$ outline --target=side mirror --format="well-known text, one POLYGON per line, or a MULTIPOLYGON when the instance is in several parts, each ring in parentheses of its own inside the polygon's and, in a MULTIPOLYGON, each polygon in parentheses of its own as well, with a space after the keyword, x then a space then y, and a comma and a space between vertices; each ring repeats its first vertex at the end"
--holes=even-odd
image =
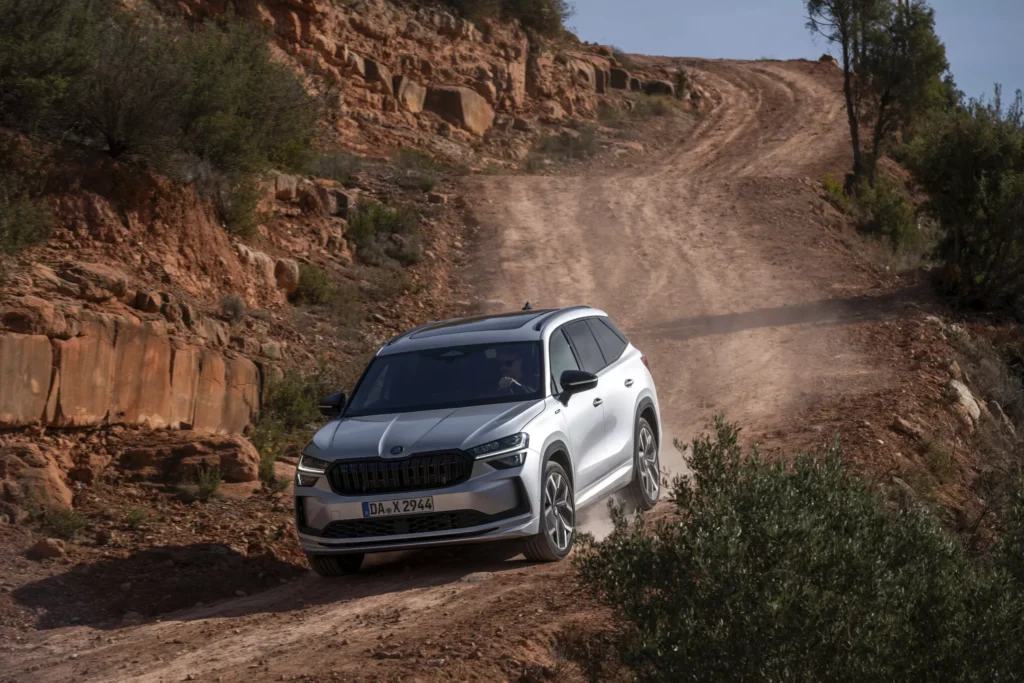
POLYGON ((595 374, 578 370, 566 370, 561 375, 559 380, 563 390, 563 394, 567 397, 574 394, 588 391, 597 387, 598 382, 598 378, 595 374))
POLYGON ((330 395, 321 400, 319 407, 320 414, 330 419, 340 417, 345 406, 346 397, 343 391, 330 395))

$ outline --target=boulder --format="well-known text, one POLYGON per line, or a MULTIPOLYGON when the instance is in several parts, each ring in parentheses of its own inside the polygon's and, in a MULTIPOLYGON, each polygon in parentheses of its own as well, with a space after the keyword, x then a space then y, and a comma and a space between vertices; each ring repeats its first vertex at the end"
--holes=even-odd
POLYGON ((183 438, 165 443, 130 449, 122 455, 120 466, 140 476, 163 479, 173 482, 192 481, 200 468, 218 468, 225 483, 255 482, 259 479, 260 455, 249 441, 242 436, 232 435, 228 436, 212 436, 187 440, 183 438))
POLYGON ((277 287, 285 292, 286 295, 290 296, 294 294, 298 287, 300 271, 298 262, 292 259, 284 258, 279 258, 275 264, 274 275, 277 287))
POLYGON ((475 135, 483 135, 493 124, 495 113, 493 109, 482 96, 469 88, 453 86, 433 86, 428 89, 424 104, 424 108, 462 127, 475 135))
POLYGON ((128 292, 127 278, 122 272, 114 268, 100 264, 79 262, 75 261, 62 264, 59 269, 59 276, 66 282, 76 285, 78 289, 77 295, 89 301, 100 302, 119 297, 124 297, 128 292))
POLYGON ((672 83, 664 80, 650 79, 642 82, 642 88, 643 92, 649 95, 658 95, 675 96, 675 88, 672 83))
POLYGON ((32 546, 26 553, 26 557, 31 560, 38 561, 62 557, 66 556, 66 548, 64 542, 58 539, 47 538, 41 540, 32 546))
POLYGON ((275 173, 273 177, 275 195, 276 199, 288 202, 296 201, 299 182, 299 177, 292 175, 275 173))
POLYGON ((63 471, 58 462, 58 454, 41 449, 37 444, 16 443, 0 447, 0 477, 5 502, 29 509, 48 508, 66 508, 72 505, 72 493, 65 481, 63 471))
POLYGON ((137 309, 147 313, 156 313, 160 311, 162 304, 162 299, 159 293, 155 292, 150 292, 139 290, 136 294, 134 301, 134 307, 137 309))
POLYGON ((982 410, 979 403, 970 390, 964 383, 958 380, 952 379, 947 383, 947 389, 951 395, 956 412, 960 415, 966 426, 972 430, 977 424, 980 419, 982 410))
POLYGON ((367 74, 366 71, 366 63, 363 57, 351 51, 347 51, 345 56, 344 67, 350 74, 357 75, 365 79, 367 74))
POLYGON ((393 88, 394 94, 399 103, 415 115, 422 112, 427 92, 426 88, 420 85, 407 76, 395 76, 393 82, 393 88))
POLYGON ((392 75, 386 66, 372 59, 365 58, 365 78, 368 83, 380 83, 387 94, 394 95, 392 75))
POLYGON ((0 326, 17 333, 31 335, 62 336, 67 333, 68 323, 62 310, 55 307, 53 303, 44 299, 33 296, 22 296, 14 299, 0 310, 0 326))
POLYGON ((34 424, 42 420, 50 392, 53 361, 53 351, 49 338, 39 335, 0 334, 0 428, 22 427, 34 424))
POLYGON ((611 88, 623 90, 629 89, 630 73, 625 69, 618 67, 614 67, 610 69, 610 79, 609 84, 611 88))

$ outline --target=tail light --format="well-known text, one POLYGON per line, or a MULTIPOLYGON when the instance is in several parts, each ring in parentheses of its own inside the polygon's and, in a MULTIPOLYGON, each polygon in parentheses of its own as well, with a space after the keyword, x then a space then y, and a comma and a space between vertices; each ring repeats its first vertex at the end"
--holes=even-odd
POLYGON ((641 361, 650 372, 650 365, 648 360, 646 356, 642 354, 641 357, 641 361))

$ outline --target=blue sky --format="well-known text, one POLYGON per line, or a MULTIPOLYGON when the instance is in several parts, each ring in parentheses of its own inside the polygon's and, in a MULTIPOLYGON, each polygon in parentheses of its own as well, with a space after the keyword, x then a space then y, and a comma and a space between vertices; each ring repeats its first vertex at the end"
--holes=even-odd
MULTIPOLYGON (((823 38, 812 36, 805 28, 804 1, 798 0, 575 0, 576 14, 569 22, 581 39, 619 46, 626 51, 660 55, 749 59, 768 58, 785 59, 801 57, 817 58, 829 48, 823 38)), ((1024 0, 930 0, 936 11, 937 30, 947 47, 947 52, 958 86, 970 96, 990 95, 994 83, 1001 82, 1007 94, 1024 87, 1024 0)))

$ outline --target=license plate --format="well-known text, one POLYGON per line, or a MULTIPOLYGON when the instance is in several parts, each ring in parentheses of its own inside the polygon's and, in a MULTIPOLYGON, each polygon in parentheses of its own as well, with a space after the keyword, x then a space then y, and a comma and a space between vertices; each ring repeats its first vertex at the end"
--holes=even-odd
POLYGON ((434 510, 432 497, 413 498, 372 502, 362 502, 363 518, 386 516, 400 515, 430 512, 434 510))

